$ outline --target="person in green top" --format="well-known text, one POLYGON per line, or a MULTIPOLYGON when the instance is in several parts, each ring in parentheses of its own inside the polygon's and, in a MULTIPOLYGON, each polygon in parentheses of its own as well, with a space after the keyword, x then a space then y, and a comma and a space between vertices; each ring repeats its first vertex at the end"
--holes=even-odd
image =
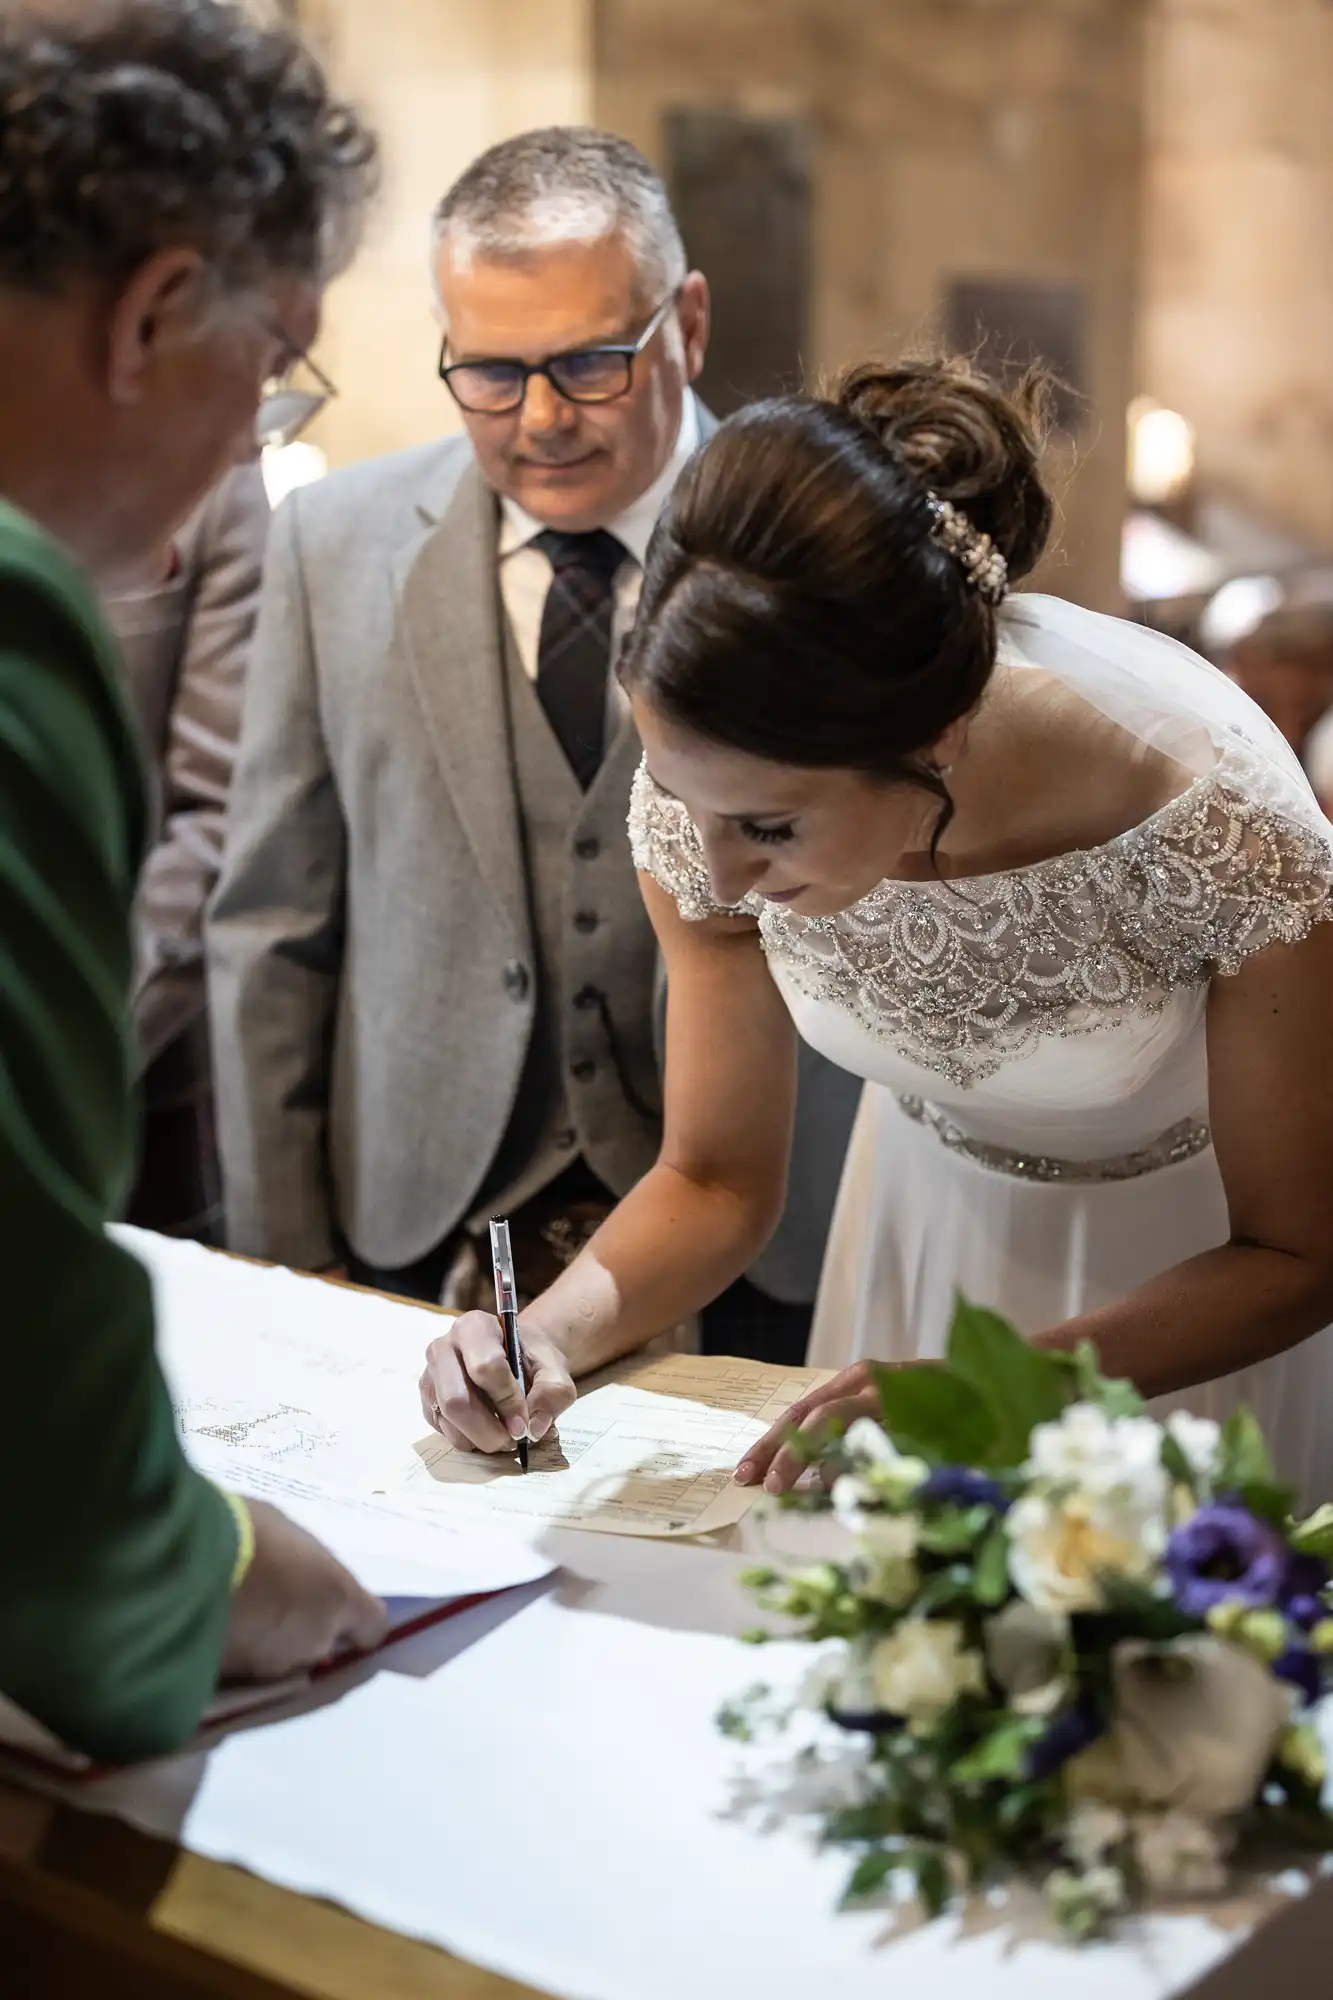
POLYGON ((0 1692, 69 1743, 98 1758, 122 1760, 166 1751, 189 1739, 220 1675, 262 1679, 382 1636, 384 1612, 327 1552, 274 1510, 221 1494, 184 1461, 155 1351, 147 1275, 104 1231, 130 1187, 136 1143, 128 1004, 131 900, 145 840, 144 771, 93 590, 139 574, 231 462, 253 454, 256 413, 266 386, 296 368, 317 331, 324 282, 350 255, 375 170, 376 144, 296 39, 222 0, 46 0, 30 13, 7 9, 0 30, 0 821, 0 1342, 5 1378, 0 1455, 0 1692))

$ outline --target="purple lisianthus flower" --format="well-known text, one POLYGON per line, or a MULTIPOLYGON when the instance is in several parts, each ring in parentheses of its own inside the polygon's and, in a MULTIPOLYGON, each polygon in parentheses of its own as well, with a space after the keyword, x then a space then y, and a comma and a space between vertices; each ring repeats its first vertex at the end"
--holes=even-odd
POLYGON ((1056 1717, 1044 1734, 1024 1750, 1023 1774, 1027 1783, 1039 1782, 1053 1775, 1103 1733, 1103 1726, 1093 1702, 1084 1699, 1056 1717))
POLYGON ((1288 1552, 1280 1534, 1240 1504, 1223 1502, 1203 1507, 1169 1538, 1164 1560, 1177 1604, 1184 1613, 1202 1618, 1218 1603, 1236 1600, 1253 1609, 1272 1607, 1282 1588, 1288 1565, 1288 1552))
POLYGON ((1321 1558, 1306 1554, 1293 1554, 1289 1557, 1279 1597, 1281 1606, 1293 1623, 1307 1631, 1329 1614, 1321 1595, 1329 1580, 1329 1567, 1321 1558))
POLYGON ((997 1482, 983 1474, 962 1466, 943 1466, 933 1471, 919 1489, 916 1497, 921 1500, 955 1504, 965 1507, 988 1506, 1001 1513, 1006 1512, 1010 1503, 997 1482))
POLYGON ((1322 1687, 1321 1661, 1308 1649, 1301 1646, 1290 1646, 1274 1663, 1272 1669, 1274 1676, 1298 1688, 1303 1694, 1306 1706, 1313 1704, 1319 1697, 1322 1687))

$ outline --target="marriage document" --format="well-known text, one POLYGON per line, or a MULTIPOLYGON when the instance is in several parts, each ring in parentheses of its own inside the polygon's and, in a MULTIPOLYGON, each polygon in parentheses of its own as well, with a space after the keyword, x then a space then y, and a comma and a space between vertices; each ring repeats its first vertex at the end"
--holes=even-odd
POLYGON ((452 1519, 536 1521, 605 1532, 649 1536, 698 1536, 732 1526, 749 1510, 755 1490, 737 1486, 732 1475, 741 1457, 818 1377, 807 1371, 787 1370, 750 1362, 672 1355, 640 1367, 580 1398, 561 1419, 554 1435, 531 1447, 527 1474, 508 1456, 493 1458, 455 1449, 434 1433, 419 1440, 389 1470, 379 1490, 402 1509, 435 1509, 452 1519))
POLYGON ((630 1358, 592 1380, 552 1436, 534 1447, 526 1476, 509 1454, 495 1458, 454 1451, 433 1433, 423 1437, 417 1384, 427 1344, 443 1330, 438 1313, 280 1270, 256 1266, 123 1227, 113 1232, 151 1271, 158 1310, 160 1348, 186 1450, 204 1473, 237 1491, 272 1499, 323 1538, 380 1594, 423 1595, 430 1584, 462 1594, 540 1575, 541 1565, 517 1572, 483 1533, 487 1527, 519 1534, 553 1524, 615 1533, 672 1537, 708 1534, 738 1522, 755 1496, 731 1477, 743 1453, 821 1376, 807 1370, 679 1354, 630 1358))

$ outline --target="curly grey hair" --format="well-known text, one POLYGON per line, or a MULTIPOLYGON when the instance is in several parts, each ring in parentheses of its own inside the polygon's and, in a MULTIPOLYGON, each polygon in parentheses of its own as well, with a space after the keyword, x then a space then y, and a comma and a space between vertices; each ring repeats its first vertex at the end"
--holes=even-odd
POLYGON ((625 139, 593 128, 556 126, 528 132, 492 146, 466 169, 439 204, 434 219, 434 241, 455 237, 470 252, 497 257, 521 257, 557 242, 589 242, 620 233, 631 247, 645 304, 679 287, 687 273, 686 253, 665 185, 645 157, 625 139))
POLYGON ((0 286, 50 292, 75 273, 119 281, 160 248, 184 243, 198 248, 225 291, 239 291, 274 270, 323 282, 350 262, 377 171, 378 143, 351 108, 333 95, 321 68, 296 35, 281 25, 260 23, 236 0, 80 0, 78 10, 21 6, 0 24, 0 286))

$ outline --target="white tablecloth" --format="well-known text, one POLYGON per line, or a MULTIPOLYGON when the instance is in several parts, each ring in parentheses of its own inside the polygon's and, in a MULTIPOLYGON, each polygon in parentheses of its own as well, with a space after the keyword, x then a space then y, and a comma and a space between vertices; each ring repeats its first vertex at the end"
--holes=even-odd
POLYGON ((919 2000, 1070 2000, 1151 2000, 1215 1990, 1205 1975, 1239 1945, 1252 1918, 1284 1900, 1266 1893, 1211 1913, 1166 1914, 1134 1926, 1121 1941, 1075 1953, 1049 1939, 1024 1897, 924 1926, 911 1908, 835 1913, 848 1856, 814 1851, 805 1828, 784 1822, 767 1832, 733 1809, 742 1754, 714 1729, 717 1705, 755 1680, 794 1673, 800 1649, 776 1646, 757 1653, 733 1637, 754 1615, 736 1580, 739 1558, 713 1551, 566 1533, 551 1540, 567 1567, 560 1577, 476 1609, 324 1688, 317 1704, 292 1718, 254 1723, 215 1747, 66 1794, 297 1890, 327 1897, 379 1923, 571 2000, 919 2000))

